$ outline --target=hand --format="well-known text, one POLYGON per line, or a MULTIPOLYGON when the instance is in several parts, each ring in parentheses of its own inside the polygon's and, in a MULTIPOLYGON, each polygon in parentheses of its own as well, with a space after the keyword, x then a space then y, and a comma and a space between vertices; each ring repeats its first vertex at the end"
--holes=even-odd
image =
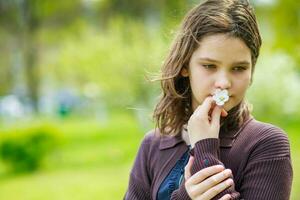
MULTIPOLYGON (((199 171, 192 176, 190 172, 192 165, 194 161, 194 157, 191 156, 188 163, 185 168, 185 187, 188 194, 192 200, 209 200, 213 198, 221 192, 227 188, 234 184, 233 180, 231 179, 232 173, 230 169, 226 169, 221 165, 216 165, 209 167, 203 169, 199 171)), ((222 200, 231 200, 231 194, 226 194, 219 199, 222 200)))
POLYGON ((195 143, 199 141, 200 140, 208 138, 218 138, 219 136, 220 124, 220 117, 223 116, 227 116, 227 112, 221 107, 216 105, 213 100, 212 97, 207 97, 201 105, 197 107, 197 108, 191 116, 188 122, 187 128, 190 141, 192 147, 194 147, 195 143))

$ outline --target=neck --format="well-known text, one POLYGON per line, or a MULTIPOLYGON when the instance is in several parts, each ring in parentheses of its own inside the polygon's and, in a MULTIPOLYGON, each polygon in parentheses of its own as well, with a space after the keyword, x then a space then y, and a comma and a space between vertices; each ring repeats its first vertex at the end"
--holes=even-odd
POLYGON ((184 140, 187 145, 191 145, 189 138, 189 136, 187 130, 187 125, 185 125, 183 126, 182 135, 181 136, 183 140, 184 140))

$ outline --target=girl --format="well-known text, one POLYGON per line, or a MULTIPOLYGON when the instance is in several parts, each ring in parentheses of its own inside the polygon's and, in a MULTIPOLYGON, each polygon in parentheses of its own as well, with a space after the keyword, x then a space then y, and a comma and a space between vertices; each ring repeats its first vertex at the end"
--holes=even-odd
POLYGON ((251 116, 247 105, 244 100, 245 94, 253 79, 253 75, 261 44, 261 39, 253 10, 246 0, 208 0, 194 8, 186 15, 178 34, 163 65, 161 82, 162 90, 162 96, 154 111, 154 118, 158 128, 149 132, 145 137, 141 145, 131 172, 128 189, 124 199, 137 200, 154 199, 158 200, 177 199, 194 199, 198 200, 215 199, 280 200, 289 199, 292 179, 292 172, 289 142, 285 133, 275 126, 257 121, 251 116))

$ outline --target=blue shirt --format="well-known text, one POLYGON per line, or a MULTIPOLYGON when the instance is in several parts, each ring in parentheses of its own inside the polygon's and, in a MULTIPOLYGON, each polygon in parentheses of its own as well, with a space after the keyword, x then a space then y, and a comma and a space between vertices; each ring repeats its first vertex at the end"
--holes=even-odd
POLYGON ((171 197, 172 192, 177 189, 178 189, 184 177, 184 168, 187 163, 188 163, 189 157, 189 150, 183 154, 183 155, 176 163, 175 165, 164 180, 160 186, 158 191, 157 198, 159 200, 169 200, 171 197))

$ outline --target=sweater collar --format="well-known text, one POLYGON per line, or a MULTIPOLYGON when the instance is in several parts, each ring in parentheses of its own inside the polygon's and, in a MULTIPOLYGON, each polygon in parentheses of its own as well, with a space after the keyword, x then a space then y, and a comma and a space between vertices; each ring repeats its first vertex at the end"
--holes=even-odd
POLYGON ((162 137, 160 141, 159 149, 162 150, 174 147, 175 146, 179 143, 184 142, 184 141, 181 136, 181 133, 174 136, 160 136, 162 137))
MULTIPOLYGON (((227 133, 220 133, 220 147, 232 147, 233 144, 236 138, 239 134, 250 121, 252 121, 253 118, 251 116, 250 118, 246 120, 242 126, 237 130, 234 130, 227 133)), ((184 143, 184 141, 181 136, 182 132, 181 130, 181 133, 174 136, 159 136, 162 137, 160 141, 159 149, 162 150, 174 147, 175 146, 180 143, 184 143)))
POLYGON ((239 135, 249 122, 253 120, 253 117, 249 116, 244 122, 241 126, 236 129, 231 130, 226 132, 221 130, 219 136, 220 134, 220 147, 232 147, 233 144, 236 139, 237 136, 239 135))

